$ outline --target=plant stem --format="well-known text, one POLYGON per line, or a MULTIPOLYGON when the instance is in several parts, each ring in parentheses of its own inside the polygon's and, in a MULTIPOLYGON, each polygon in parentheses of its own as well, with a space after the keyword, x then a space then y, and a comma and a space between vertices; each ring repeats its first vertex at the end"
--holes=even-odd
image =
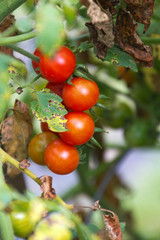
POLYGON ((0 38, 0 44, 1 46, 10 44, 20 42, 33 38, 37 36, 37 32, 36 31, 32 31, 32 32, 25 33, 20 35, 15 36, 7 37, 0 38))
POLYGON ((21 169, 19 165, 19 162, 9 155, 3 150, 0 148, 0 155, 2 159, 12 164, 17 168, 23 172, 36 182, 37 184, 41 185, 40 180, 36 175, 29 170, 27 169, 21 169))
POLYGON ((39 58, 36 56, 21 48, 16 45, 12 44, 8 44, 5 46, 15 51, 20 53, 25 56, 31 59, 36 62, 39 62, 39 58))
POLYGON ((28 0, 1 0, 0 3, 0 24, 5 18, 6 17, 21 5, 28 0))
POLYGON ((157 37, 141 37, 141 39, 144 43, 145 44, 160 44, 160 38, 159 37, 155 38, 157 37))
MULTIPOLYGON (((20 87, 23 89, 27 87, 31 87, 32 84, 39 79, 42 75, 40 72, 35 78, 28 83, 20 87)), ((16 90, 12 91, 12 95, 13 94, 17 92, 17 88, 16 90)))

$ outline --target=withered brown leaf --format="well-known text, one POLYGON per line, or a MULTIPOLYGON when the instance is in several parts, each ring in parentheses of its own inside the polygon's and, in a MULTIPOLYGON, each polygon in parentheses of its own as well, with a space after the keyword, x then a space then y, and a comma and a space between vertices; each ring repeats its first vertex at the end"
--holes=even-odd
POLYGON ((29 167, 30 167, 30 163, 28 159, 25 159, 21 161, 19 165, 21 169, 25 169, 29 167))
MULTIPOLYGON (((11 14, 7 16, 0 25, 0 33, 4 32, 6 30, 11 26, 12 26, 15 21, 15 19, 13 15, 11 14)), ((8 48, 5 46, 0 46, 0 52, 2 52, 8 55, 13 55, 13 50, 8 48)))
POLYGON ((114 212, 110 211, 112 213, 112 217, 110 214, 106 215, 103 215, 105 225, 108 236, 110 240, 122 240, 122 232, 119 221, 118 217, 114 212))
POLYGON ((120 4, 120 0, 106 0, 108 1, 104 0, 96 0, 97 4, 98 2, 100 6, 104 9, 110 8, 109 9, 112 14, 114 14, 118 11, 114 8, 115 6, 120 4))
POLYGON ((138 24, 134 23, 133 19, 130 13, 123 9, 120 9, 117 16, 115 31, 116 39, 117 42, 122 49, 129 54, 135 59, 137 63, 142 63, 146 66, 151 67, 153 66, 153 58, 151 54, 151 48, 148 46, 143 44, 143 43, 136 33, 137 25, 138 24))
POLYGON ((56 196, 55 190, 52 186, 52 177, 50 176, 44 175, 43 178, 42 176, 40 180, 41 184, 41 189, 43 192, 42 196, 43 196, 44 199, 54 199, 56 196))
POLYGON ((145 25, 144 30, 144 34, 148 28, 150 24, 150 20, 153 14, 153 12, 154 4, 155 0, 134 0, 136 1, 130 0, 125 0, 125 2, 127 5, 127 10, 130 11, 131 14, 134 20, 145 25))
POLYGON ((106 55, 108 46, 109 48, 113 47, 114 43, 113 25, 113 21, 111 12, 110 12, 109 8, 103 9, 101 5, 100 5, 98 1, 88 0, 87 1, 81 0, 81 3, 85 5, 87 9, 87 13, 90 18, 91 22, 85 24, 88 27, 90 34, 91 41, 93 42, 97 50, 97 57, 101 58, 103 60, 106 55))
MULTIPOLYGON (((28 157, 28 151, 27 151, 29 140, 33 130, 32 124, 32 120, 29 111, 28 106, 24 103, 16 99, 15 104, 13 109, 13 114, 5 119, 3 121, 1 125, 0 131, 1 133, 1 145, 4 150, 11 156, 20 162, 28 157)), ((20 170, 15 167, 11 164, 7 162, 7 170, 6 175, 7 173, 10 177, 14 177, 21 172, 20 171, 20 170)))

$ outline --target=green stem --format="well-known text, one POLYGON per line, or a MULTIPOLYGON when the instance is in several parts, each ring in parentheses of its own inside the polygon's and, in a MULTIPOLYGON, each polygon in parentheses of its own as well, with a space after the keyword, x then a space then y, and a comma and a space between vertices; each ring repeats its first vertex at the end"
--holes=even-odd
POLYGON ((12 35, 14 32, 15 34, 15 32, 17 29, 14 23, 13 25, 4 31, 5 32, 0 33, 0 39, 2 37, 6 37, 12 35))
MULTIPOLYGON (((8 214, 3 211, 0 211, 0 239, 3 240, 14 240, 14 237, 13 230, 10 218, 8 214)), ((3 173, 2 168, 2 162, 3 158, 0 154, 0 193, 1 191, 1 190, 5 188, 3 173)))
POLYGON ((141 39, 144 43, 145 44, 160 44, 160 38, 159 37, 155 38, 157 37, 141 37, 141 39))
POLYGON ((26 33, 19 35, 10 37, 6 37, 0 38, 0 44, 1 46, 6 45, 8 45, 14 43, 20 42, 33 38, 37 36, 37 32, 33 31, 31 32, 26 33))
POLYGON ((31 59, 36 62, 39 62, 39 58, 36 56, 21 48, 16 45, 12 44, 8 44, 5 46, 15 51, 20 53, 25 56, 31 59))
MULTIPOLYGON (((35 78, 28 83, 20 87, 23 89, 27 87, 31 87, 32 84, 39 79, 42 75, 40 72, 35 78)), ((17 88, 16 90, 12 91, 12 95, 13 94, 17 92, 17 88)))
POLYGON ((14 236, 13 230, 10 217, 9 214, 8 214, 4 212, 0 211, 0 239, 3 240, 13 240, 15 239, 14 236))
POLYGON ((0 155, 2 159, 2 160, 6 161, 10 163, 23 172, 36 182, 37 184, 41 185, 40 180, 36 175, 29 170, 27 169, 21 169, 19 163, 19 162, 9 155, 3 150, 0 148, 0 155))
POLYGON ((0 24, 5 18, 6 17, 21 5, 27 1, 28 0, 1 0, 0 3, 0 24))

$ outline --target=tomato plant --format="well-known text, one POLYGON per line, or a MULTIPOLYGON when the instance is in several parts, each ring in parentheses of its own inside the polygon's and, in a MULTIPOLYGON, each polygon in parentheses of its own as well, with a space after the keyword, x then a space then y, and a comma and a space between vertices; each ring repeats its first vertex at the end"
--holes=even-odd
POLYGON ((67 80, 73 72, 75 68, 76 62, 75 56, 71 50, 64 46, 62 46, 55 54, 52 58, 46 57, 48 56, 42 55, 40 58, 39 66, 40 68, 40 72, 42 73, 43 77, 47 79, 49 81, 55 83, 61 83, 67 80))
POLYGON ((50 143, 45 150, 44 155, 45 162, 48 168, 53 172, 57 174, 63 175, 68 174, 75 170, 77 168, 79 161, 79 154, 77 149, 73 146, 63 142, 63 141, 59 139, 50 143))
POLYGON ((84 111, 91 108, 91 107, 95 105, 98 100, 99 96, 99 90, 97 84, 93 81, 92 81, 79 77, 72 79, 71 83, 74 85, 71 85, 66 83, 63 89, 62 95, 64 103, 69 109, 77 111, 84 111))
POLYGON ((63 141, 69 144, 76 145, 80 145, 85 143, 90 140, 90 139, 93 135, 95 126, 93 121, 91 117, 86 113, 82 112, 69 112, 65 117, 67 120, 67 129, 68 127, 69 131, 59 133, 59 135, 63 141))
POLYGON ((31 159, 36 163, 41 165, 45 165, 44 156, 44 151, 48 144, 53 141, 57 139, 58 137, 55 133, 51 132, 45 132, 38 134, 33 137, 29 144, 28 148, 28 152, 31 159))

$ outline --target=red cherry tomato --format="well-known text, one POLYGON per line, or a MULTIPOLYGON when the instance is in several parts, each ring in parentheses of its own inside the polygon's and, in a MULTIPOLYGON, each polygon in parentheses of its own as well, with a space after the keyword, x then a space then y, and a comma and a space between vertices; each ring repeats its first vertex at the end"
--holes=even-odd
POLYGON ((70 84, 66 83, 63 89, 62 96, 63 100, 65 105, 72 110, 77 111, 84 111, 91 108, 91 107, 95 105, 98 100, 99 96, 99 89, 96 83, 93 81, 88 80, 80 77, 77 77, 73 79, 72 80, 73 85, 68 85, 70 84))
POLYGON ((83 112, 69 112, 69 113, 65 115, 65 117, 68 121, 67 122, 67 127, 69 130, 70 131, 58 133, 60 134, 59 135, 63 141, 69 144, 76 145, 80 145, 85 143, 90 140, 90 139, 92 136, 93 135, 95 126, 93 121, 91 117, 87 114, 83 112))
MULTIPOLYGON (((32 65, 34 70, 38 75, 40 72, 40 71, 35 69, 39 68, 39 63, 32 60, 32 65)), ((42 54, 40 50, 41 49, 36 48, 33 54, 38 57, 40 58, 42 54)))
POLYGON ((48 88, 49 89, 62 98, 62 91, 65 84, 64 82, 62 83, 56 83, 48 82, 46 86, 46 88, 48 88))
POLYGON ((63 175, 68 174, 75 170, 77 168, 79 161, 79 155, 78 150, 73 146, 65 143, 61 140, 59 139, 50 143, 45 150, 44 155, 45 162, 48 168, 53 172, 57 174, 63 175))
POLYGON ((48 81, 56 83, 60 83, 66 81, 70 76, 73 72, 75 68, 76 62, 75 56, 74 55, 72 51, 66 47, 62 46, 55 54, 53 58, 50 58, 44 55, 41 56, 39 66, 42 74, 48 81))
POLYGON ((28 149, 28 153, 31 159, 36 163, 40 165, 45 165, 44 157, 44 153, 45 149, 49 143, 57 139, 58 137, 57 135, 52 132, 45 132, 38 134, 33 137, 29 144, 28 149))

